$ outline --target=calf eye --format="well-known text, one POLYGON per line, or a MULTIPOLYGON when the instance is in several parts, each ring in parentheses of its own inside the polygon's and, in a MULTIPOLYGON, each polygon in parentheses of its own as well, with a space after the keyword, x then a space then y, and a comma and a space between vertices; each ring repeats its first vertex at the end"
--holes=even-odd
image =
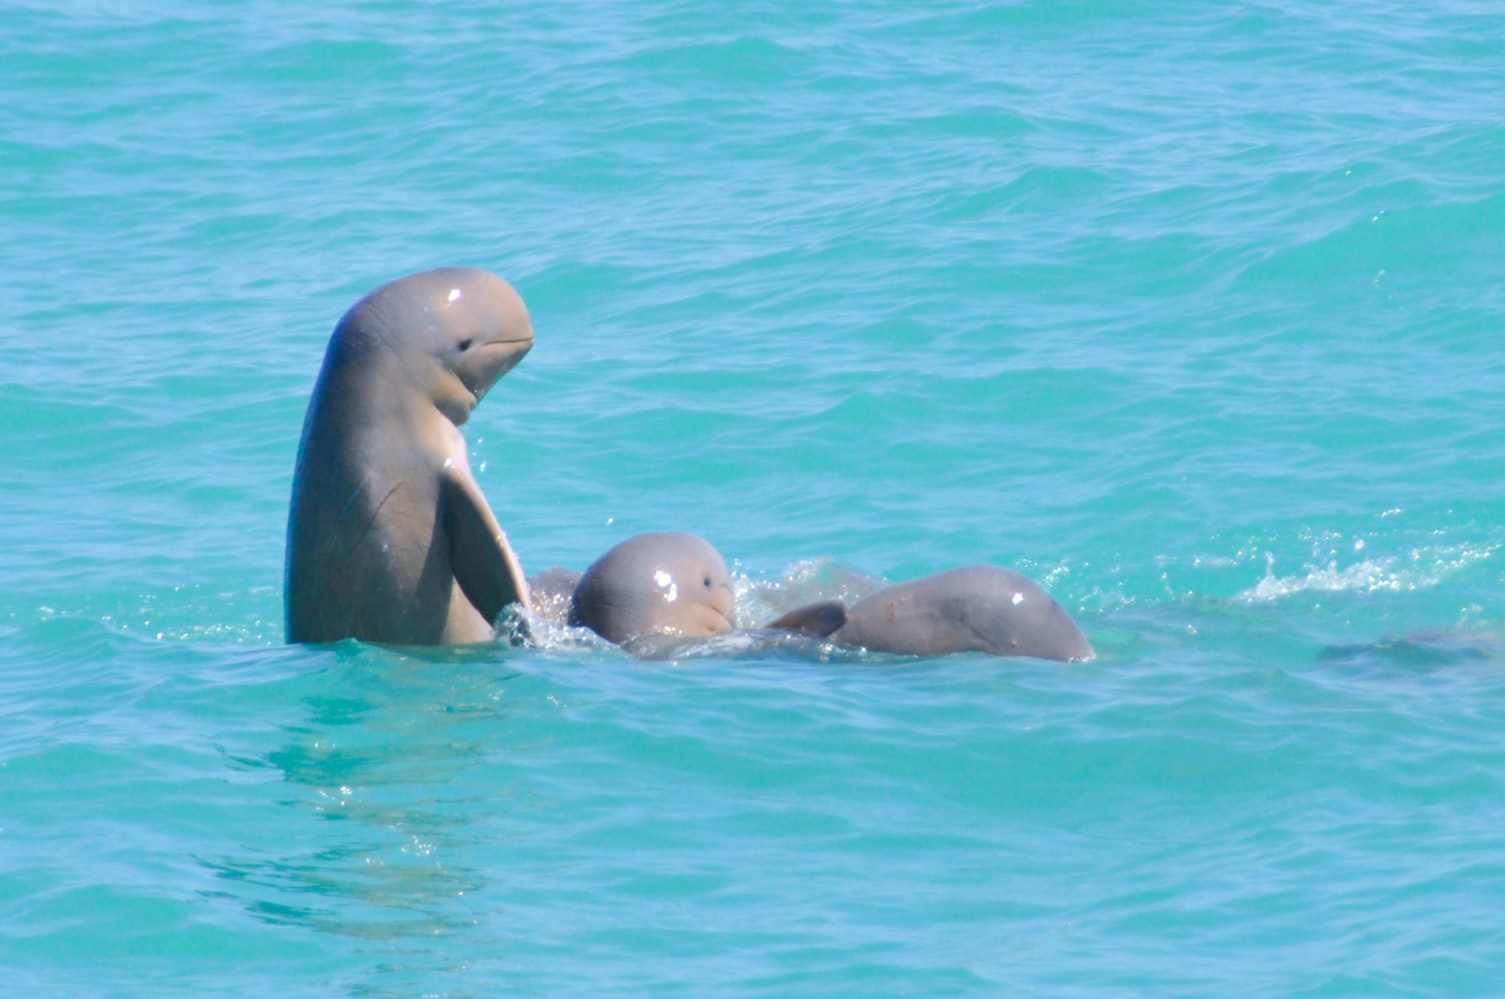
POLYGON ((459 350, 463 352, 469 350, 473 344, 473 340, 469 338, 462 340, 459 344, 459 350))

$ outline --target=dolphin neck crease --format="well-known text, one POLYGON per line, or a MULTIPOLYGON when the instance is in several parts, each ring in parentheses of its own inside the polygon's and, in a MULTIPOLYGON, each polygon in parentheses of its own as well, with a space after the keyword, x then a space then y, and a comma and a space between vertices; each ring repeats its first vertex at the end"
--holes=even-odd
POLYGON ((436 411, 457 427, 467 422, 480 399, 454 373, 443 369, 437 362, 431 362, 470 397, 459 406, 441 406, 433 397, 433 388, 414 372, 412 359, 405 357, 384 338, 354 347, 342 343, 340 360, 325 367, 322 392, 348 409, 399 417, 406 422, 419 421, 436 411), (370 391, 372 385, 387 386, 385 391, 370 391))

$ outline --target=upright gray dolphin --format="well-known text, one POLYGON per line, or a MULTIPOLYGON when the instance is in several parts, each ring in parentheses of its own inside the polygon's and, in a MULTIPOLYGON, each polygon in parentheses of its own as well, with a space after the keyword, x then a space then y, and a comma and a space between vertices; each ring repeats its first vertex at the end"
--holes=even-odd
POLYGON ((495 618, 510 604, 532 609, 522 567, 472 475, 460 427, 492 384, 520 361, 534 343, 527 307, 513 288, 497 276, 477 269, 447 268, 407 276, 382 286, 356 303, 336 325, 307 412, 295 470, 288 527, 285 589, 288 639, 292 642, 326 642, 350 637, 373 642, 418 645, 482 642, 492 638, 495 618))
POLYGON ((978 650, 1000 656, 1025 656, 1062 661, 1084 661, 1096 656, 1092 646, 1064 609, 1034 582, 1015 571, 986 565, 970 565, 887 587, 846 608, 840 601, 824 601, 791 611, 765 626, 774 629, 814 635, 838 644, 862 647, 873 651, 926 656, 978 650))
POLYGON ((634 646, 647 640, 656 645, 664 639, 708 637, 735 628, 734 606, 729 574, 723 558, 707 541, 693 534, 671 532, 639 534, 618 544, 593 563, 580 578, 571 600, 569 624, 587 627, 612 643, 634 646))

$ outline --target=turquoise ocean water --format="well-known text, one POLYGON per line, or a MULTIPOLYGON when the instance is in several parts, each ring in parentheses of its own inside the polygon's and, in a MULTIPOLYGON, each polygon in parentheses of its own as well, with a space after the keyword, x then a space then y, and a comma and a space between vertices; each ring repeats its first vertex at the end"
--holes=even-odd
POLYGON ((1505 982, 1505 580, 1505 349, 1505 11, 1492 3, 753 3, 65 2, 0 5, 0 992, 77 996, 1489 995, 1505 982), (965 656, 920 660, 734 646, 652 663, 576 643, 410 655, 370 646, 290 647, 282 643, 283 529, 299 425, 330 328, 353 300, 391 277, 444 263, 486 266, 513 281, 532 308, 538 343, 467 427, 476 475, 529 571, 585 564, 630 533, 672 528, 704 534, 736 565, 744 614, 981 560, 1025 570, 1070 608, 1101 653, 1086 666, 965 656))

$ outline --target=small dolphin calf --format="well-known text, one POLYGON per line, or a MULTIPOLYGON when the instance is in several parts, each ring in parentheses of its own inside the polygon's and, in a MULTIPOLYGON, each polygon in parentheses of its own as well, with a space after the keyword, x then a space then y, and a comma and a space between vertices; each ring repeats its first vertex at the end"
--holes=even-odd
POLYGON ((294 475, 287 539, 286 586, 287 635, 290 642, 324 642, 348 638, 395 644, 422 645, 479 642, 491 639, 496 618, 509 604, 532 610, 521 566, 473 477, 460 429, 487 390, 528 352, 534 341, 529 315, 518 293, 502 279, 482 270, 449 268, 411 275, 381 286, 354 305, 335 327, 307 412, 294 475))
POLYGON ((1016 572, 988 565, 970 565, 887 587, 846 608, 840 601, 824 601, 791 611, 770 623, 767 628, 814 635, 838 644, 859 646, 873 651, 926 656, 978 650, 1000 656, 1025 656, 1062 661, 1085 661, 1096 656, 1089 642, 1064 609, 1030 579, 1016 572))
POLYGON ((664 639, 699 638, 730 631, 736 626, 729 572, 721 555, 707 541, 690 533, 658 532, 638 535, 621 542, 592 564, 580 578, 571 598, 569 622, 572 626, 585 626, 611 642, 632 647, 647 641, 652 644, 664 639))

